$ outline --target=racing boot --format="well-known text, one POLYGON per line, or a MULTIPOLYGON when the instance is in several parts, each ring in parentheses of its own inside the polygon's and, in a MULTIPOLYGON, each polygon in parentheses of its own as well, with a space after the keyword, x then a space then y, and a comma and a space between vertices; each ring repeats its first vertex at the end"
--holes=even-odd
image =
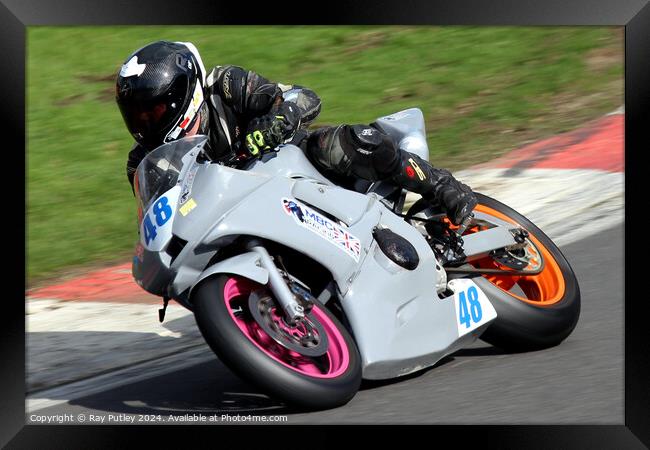
POLYGON ((439 203, 454 224, 460 224, 471 212, 478 202, 470 187, 456 180, 449 171, 432 167, 429 163, 416 155, 398 148, 392 137, 369 125, 341 125, 337 127, 326 127, 315 131, 309 136, 306 146, 306 152, 311 161, 328 176, 338 182, 358 178, 373 182, 388 179, 405 189, 419 194, 432 203, 439 203))
POLYGON ((398 148, 392 137, 371 126, 365 125, 353 125, 344 129, 340 140, 351 157, 352 163, 351 167, 358 176, 373 181, 389 178, 399 186, 407 190, 421 195, 427 202, 440 204, 454 225, 460 225, 471 212, 477 204, 477 199, 470 187, 456 180, 448 170, 435 168, 428 162, 415 154, 398 148))
POLYGON ((427 201, 440 204, 452 223, 459 225, 464 221, 478 203, 477 199, 470 187, 454 178, 450 172, 444 169, 433 168, 427 161, 412 153, 398 149, 400 164, 398 171, 391 176, 394 182, 405 189, 419 194, 427 201))

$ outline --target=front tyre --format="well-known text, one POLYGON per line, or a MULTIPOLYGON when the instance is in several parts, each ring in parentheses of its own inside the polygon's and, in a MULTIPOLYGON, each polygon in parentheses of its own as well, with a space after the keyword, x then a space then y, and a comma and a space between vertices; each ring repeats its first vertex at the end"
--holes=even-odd
MULTIPOLYGON (((318 328, 326 333, 328 347, 324 354, 314 357, 305 356, 280 344, 261 327, 250 312, 249 301, 251 294, 262 291, 265 287, 239 276, 222 274, 205 280, 199 285, 193 298, 195 318, 198 326, 207 343, 222 361, 238 375, 274 397, 292 405, 309 409, 326 409, 340 406, 348 402, 358 391, 361 381, 361 358, 352 337, 327 308, 317 302, 309 314, 310 320, 318 322, 318 328)), ((293 333, 300 337, 301 329, 287 329, 279 314, 272 310, 288 333, 293 333)))
MULTIPOLYGON (((473 279, 490 299, 497 312, 497 317, 480 338, 493 345, 507 350, 526 351, 551 347, 560 343, 572 332, 577 323, 580 311, 580 292, 576 277, 568 262, 557 246, 536 226, 528 219, 503 203, 482 194, 476 193, 479 203, 474 210, 514 224, 529 232, 530 249, 527 249, 528 257, 535 263, 540 256, 544 263, 541 274, 525 276, 502 276, 488 275, 473 279)), ((499 262, 489 257, 471 263, 476 267, 487 268, 499 268, 499 262)))

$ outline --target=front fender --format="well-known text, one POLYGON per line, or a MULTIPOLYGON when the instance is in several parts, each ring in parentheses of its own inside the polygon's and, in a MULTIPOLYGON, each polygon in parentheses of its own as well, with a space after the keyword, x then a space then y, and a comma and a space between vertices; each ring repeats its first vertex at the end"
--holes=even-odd
POLYGON ((260 266, 259 255, 253 252, 247 252, 221 261, 207 268, 200 274, 190 291, 190 297, 194 289, 203 279, 219 273, 225 273, 238 275, 247 278, 260 284, 268 284, 269 274, 267 270, 260 266))

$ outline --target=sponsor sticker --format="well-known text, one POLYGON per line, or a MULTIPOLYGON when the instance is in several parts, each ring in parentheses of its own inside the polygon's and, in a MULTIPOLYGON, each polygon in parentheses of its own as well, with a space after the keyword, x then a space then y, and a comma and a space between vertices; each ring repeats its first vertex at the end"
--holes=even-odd
POLYGON ((193 198, 190 198, 184 205, 179 208, 179 212, 184 216, 187 216, 197 205, 197 204, 193 198))
POLYGON ((294 221, 302 227, 306 228, 330 242, 346 253, 357 262, 360 260, 361 246, 360 240, 349 233, 346 229, 314 210, 304 205, 296 200, 283 198, 282 203, 283 208, 286 213, 293 217, 294 221))
POLYGON ((179 198, 179 204, 184 204, 188 200, 192 187, 195 176, 198 170, 198 166, 191 168, 190 170, 185 178, 182 185, 181 194, 179 198))

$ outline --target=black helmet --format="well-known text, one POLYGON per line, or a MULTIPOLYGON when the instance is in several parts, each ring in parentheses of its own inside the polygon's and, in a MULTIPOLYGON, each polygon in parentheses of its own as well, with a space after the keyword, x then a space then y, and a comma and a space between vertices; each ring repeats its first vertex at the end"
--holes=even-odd
POLYGON ((190 43, 158 41, 137 50, 126 60, 117 77, 116 84, 116 100, 128 129, 137 142, 149 150, 169 141, 182 137, 195 123, 199 111, 204 104, 205 69, 195 46, 190 43))

